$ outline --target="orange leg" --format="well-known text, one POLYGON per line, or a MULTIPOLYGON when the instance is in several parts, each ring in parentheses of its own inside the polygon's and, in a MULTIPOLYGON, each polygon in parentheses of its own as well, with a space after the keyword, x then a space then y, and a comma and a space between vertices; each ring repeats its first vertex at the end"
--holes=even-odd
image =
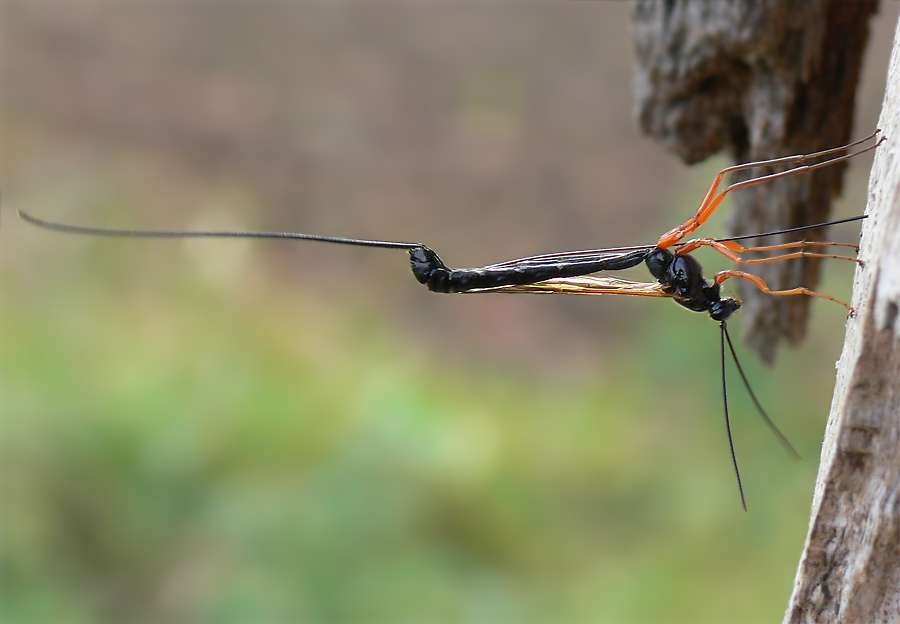
POLYGON ((657 247, 665 249, 679 242, 686 236, 700 227, 713 213, 727 194, 740 188, 789 176, 808 172, 818 168, 841 162, 876 148, 883 141, 884 137, 873 145, 859 151, 827 159, 821 162, 809 165, 804 164, 811 160, 844 151, 861 144, 875 137, 881 130, 876 130, 872 135, 851 144, 810 154, 789 156, 780 158, 736 165, 724 169, 717 175, 694 216, 683 224, 662 235, 657 243, 657 247), (799 166, 780 172, 758 177, 729 185, 722 191, 715 193, 726 174, 757 167, 769 166, 801 162, 799 166))
POLYGON ((783 244, 755 247, 746 247, 734 241, 711 239, 694 239, 680 246, 676 253, 682 255, 692 252, 702 246, 709 246, 718 251, 734 262, 741 264, 755 264, 804 257, 812 257, 842 259, 856 262, 860 262, 857 258, 846 256, 809 252, 803 250, 796 252, 775 256, 747 260, 740 257, 738 253, 798 248, 808 246, 834 246, 849 247, 858 251, 858 246, 847 243, 840 243, 796 241, 783 244))
POLYGON ((855 314, 854 309, 848 304, 831 296, 813 291, 804 287, 799 287, 786 290, 771 290, 761 278, 753 274, 742 271, 732 270, 728 270, 717 273, 714 278, 715 283, 720 284, 731 277, 740 277, 749 280, 765 293, 773 295, 797 295, 801 294, 829 300, 837 303, 843 306, 849 310, 851 317, 855 314))

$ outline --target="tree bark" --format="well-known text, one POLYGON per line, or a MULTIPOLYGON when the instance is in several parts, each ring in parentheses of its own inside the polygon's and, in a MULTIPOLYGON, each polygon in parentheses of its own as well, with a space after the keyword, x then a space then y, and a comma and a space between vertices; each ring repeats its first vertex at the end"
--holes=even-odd
POLYGON ((887 139, 876 151, 869 187, 868 217, 862 231, 860 258, 864 261, 855 274, 853 304, 858 313, 848 321, 846 338, 838 369, 836 387, 822 451, 809 531, 785 617, 784 623, 884 623, 900 621, 900 318, 900 153, 900 27, 898 23, 889 69, 885 98, 879 125, 887 139))
MULTIPOLYGON (((762 0, 754 3, 743 0, 636 0, 634 6, 634 33, 637 56, 636 92, 639 122, 643 130, 687 162, 694 163, 727 148, 739 163, 818 151, 850 142, 855 95, 871 17, 879 6, 875 0, 762 0)), ((753 234, 827 221, 832 199, 840 192, 845 163, 807 174, 751 187, 734 194, 737 207, 731 214, 730 228, 733 235, 753 234)), ((804 337, 810 301, 808 297, 771 297, 742 284, 744 341, 770 363, 782 338, 797 344, 804 337)), ((819 275, 819 259, 801 258, 796 260, 758 265, 753 268, 774 290, 815 285, 819 275)), ((735 181, 761 175, 759 169, 735 175, 735 181)))

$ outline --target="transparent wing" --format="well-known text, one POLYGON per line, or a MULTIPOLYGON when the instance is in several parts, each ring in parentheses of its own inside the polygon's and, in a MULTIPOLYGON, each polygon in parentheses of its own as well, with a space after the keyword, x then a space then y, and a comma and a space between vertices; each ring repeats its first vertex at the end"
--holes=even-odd
POLYGON ((660 297, 672 297, 663 291, 661 285, 657 282, 638 282, 611 277, 601 276, 582 276, 567 278, 554 278, 533 284, 527 285, 515 285, 473 290, 466 292, 477 293, 495 292, 502 293, 568 294, 575 295, 630 295, 660 297))
POLYGON ((653 249, 653 245, 628 247, 562 252, 538 255, 515 259, 489 265, 483 268, 489 269, 500 268, 553 266, 562 263, 568 264, 589 263, 626 256, 636 251, 653 249))

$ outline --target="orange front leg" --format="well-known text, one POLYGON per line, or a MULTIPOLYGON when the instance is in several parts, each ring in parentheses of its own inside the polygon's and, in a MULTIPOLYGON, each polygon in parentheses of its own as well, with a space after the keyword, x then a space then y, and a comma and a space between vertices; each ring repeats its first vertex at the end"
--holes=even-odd
POLYGON ((740 277, 749 280, 762 291, 768 294, 782 296, 797 295, 801 294, 820 298, 832 301, 841 305, 849 310, 850 316, 855 316, 855 310, 848 304, 829 295, 816 292, 805 287, 801 287, 785 290, 772 290, 768 286, 759 276, 742 271, 734 270, 730 270, 717 273, 714 278, 715 283, 720 284, 731 277, 740 277))
POLYGON ((755 247, 746 247, 734 241, 713 239, 694 239, 680 246, 677 251, 676 255, 685 255, 703 246, 708 246, 718 251, 734 262, 740 264, 756 264, 805 257, 811 257, 841 259, 856 262, 861 262, 857 258, 846 256, 808 252, 804 250, 781 255, 747 260, 742 258, 737 254, 746 252, 763 251, 783 249, 790 249, 807 246, 842 246, 851 247, 858 250, 858 246, 844 243, 811 242, 801 241, 769 246, 755 247))

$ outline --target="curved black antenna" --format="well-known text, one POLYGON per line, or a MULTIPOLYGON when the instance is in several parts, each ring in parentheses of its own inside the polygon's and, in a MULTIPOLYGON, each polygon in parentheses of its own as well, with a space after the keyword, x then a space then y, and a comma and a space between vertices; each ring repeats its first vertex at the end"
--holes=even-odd
POLYGON ((739 361, 729 334, 723 325, 722 329, 735 363, 747 390, 761 417, 778 439, 786 450, 794 459, 798 460, 802 459, 800 455, 791 444, 770 418, 761 405, 751 387, 739 361))
MULTIPOLYGON (((257 238, 299 240, 307 240, 358 246, 405 249, 406 250, 426 247, 421 243, 415 243, 375 240, 290 232, 249 231, 210 231, 119 229, 82 226, 50 221, 33 216, 21 210, 16 210, 19 217, 29 223, 43 228, 68 233, 117 237, 159 238, 257 238)), ((597 256, 653 249, 654 245, 637 245, 631 246, 550 253, 526 257, 493 264, 490 268, 521 264, 526 261, 569 262, 596 262, 597 256)))
POLYGON ((423 247, 422 243, 415 243, 372 240, 287 232, 245 231, 190 231, 168 230, 134 230, 101 228, 78 226, 47 221, 30 215, 20 210, 16 210, 19 217, 32 224, 44 228, 69 233, 117 237, 172 238, 253 238, 299 240, 307 240, 357 246, 400 249, 409 250, 423 247))
POLYGON ((434 251, 421 243, 415 243, 362 239, 301 233, 256 231, 213 231, 116 229, 80 226, 48 221, 17 211, 22 219, 36 226, 66 233, 115 237, 166 238, 255 238, 314 241, 364 247, 401 249, 409 252, 412 270, 417 280, 434 292, 453 293, 534 283, 553 278, 579 276, 605 270, 621 270, 633 267, 644 261, 653 247, 649 246, 619 248, 611 250, 593 250, 528 257, 478 268, 455 269, 446 266, 434 251))
POLYGON ((726 238, 717 238, 716 241, 735 241, 752 239, 814 229, 842 224, 866 219, 869 215, 861 215, 844 219, 833 221, 790 228, 786 229, 758 234, 745 235, 726 238))
POLYGON ((725 337, 727 336, 726 321, 720 322, 721 333, 720 350, 722 377, 722 383, 724 407, 725 418, 728 437, 731 455, 739 488, 743 508, 746 513, 747 508, 733 442, 731 427, 728 408, 726 376, 725 347, 725 337))
MULTIPOLYGON (((422 243, 413 243, 394 241, 387 241, 287 232, 249 231, 202 231, 117 229, 80 226, 48 221, 17 210, 18 216, 27 222, 42 228, 69 233, 117 237, 161 238, 258 238, 314 241, 348 245, 384 248, 413 249, 422 247, 422 243)), ((866 219, 867 214, 855 217, 757 234, 715 239, 717 241, 737 241, 821 228, 866 219)), ((545 254, 537 257, 550 260, 557 256, 561 261, 581 254, 590 255, 605 252, 621 252, 653 248, 645 245, 549 254, 545 254)), ((497 264, 497 266, 518 262, 517 260, 497 264)), ((679 243, 675 246, 680 246, 686 243, 679 243)))

